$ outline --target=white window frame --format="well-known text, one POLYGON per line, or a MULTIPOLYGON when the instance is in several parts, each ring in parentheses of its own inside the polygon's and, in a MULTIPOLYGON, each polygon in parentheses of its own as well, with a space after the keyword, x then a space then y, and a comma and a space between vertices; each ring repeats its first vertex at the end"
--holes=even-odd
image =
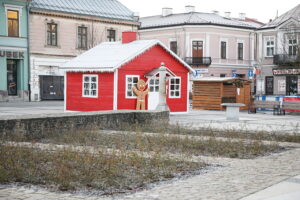
POLYGON ((19 37, 22 37, 21 32, 21 22, 22 12, 23 6, 14 5, 8 4, 4 4, 5 9, 6 21, 6 32, 8 37, 8 13, 7 15, 8 10, 18 11, 19 18, 18 23, 19 21, 19 37))
MULTIPOLYGON (((83 74, 82 77, 82 97, 93 98, 98 98, 99 94, 98 95, 99 83, 99 79, 97 74, 83 74), (84 93, 84 89, 85 77, 89 77, 91 81, 92 76, 93 77, 96 77, 96 96, 89 95, 85 95, 84 93)), ((91 84, 90 84, 89 91, 91 91, 91 84)), ((88 82, 90 83, 92 82, 88 82)))
POLYGON ((219 45, 219 51, 220 59, 224 60, 229 59, 228 56, 229 55, 228 52, 229 54, 228 49, 229 46, 228 39, 225 39, 221 38, 219 43, 220 47, 219 45), (222 46, 222 42, 226 42, 226 58, 222 58, 222 49, 221 51, 222 46))
MULTIPOLYGON (((136 99, 137 97, 133 90, 131 92, 133 93, 133 96, 129 96, 127 95, 128 89, 128 79, 129 77, 134 78, 138 78, 139 81, 140 77, 139 75, 127 75, 125 76, 126 80, 125 82, 126 82, 125 88, 126 86, 125 91, 125 98, 128 99, 136 99)), ((131 88, 133 89, 133 87, 131 88)))
POLYGON ((273 36, 265 36, 264 39, 264 47, 265 55, 263 56, 268 57, 269 57, 269 58, 274 56, 275 52, 275 37, 273 36), (273 55, 267 55, 267 49, 269 48, 273 48, 273 55), (268 47, 267 43, 269 41, 273 41, 274 44, 273 45, 269 45, 268 47))
MULTIPOLYGON (((290 55, 289 52, 289 48, 292 47, 293 49, 296 48, 296 55, 291 54, 293 55, 290 56, 297 56, 298 50, 299 50, 298 47, 298 40, 297 36, 296 36, 292 38, 288 38, 287 40, 288 46, 287 54, 290 55), (290 45, 290 40, 296 40, 296 43, 293 43, 293 41, 290 45)), ((293 53, 293 50, 292 51, 293 53)))
MULTIPOLYGON (((169 80, 169 98, 176 99, 177 98, 181 98, 181 85, 182 81, 181 83, 181 77, 171 77, 169 80), (173 91, 179 91, 179 96, 171 96, 171 88, 171 84, 172 86, 171 81, 173 79, 179 79, 179 89, 176 89, 172 90, 173 91)), ((175 85, 176 87, 176 84, 175 85)))

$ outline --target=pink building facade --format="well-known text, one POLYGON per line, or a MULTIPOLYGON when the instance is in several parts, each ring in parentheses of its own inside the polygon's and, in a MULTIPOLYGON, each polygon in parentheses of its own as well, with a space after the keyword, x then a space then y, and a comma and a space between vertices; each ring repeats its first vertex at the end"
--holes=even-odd
POLYGON ((191 80, 203 77, 239 77, 247 79, 252 78, 249 72, 253 70, 253 66, 255 58, 256 44, 255 29, 260 26, 259 22, 252 21, 248 21, 244 14, 240 13, 240 18, 235 19, 230 17, 230 12, 224 17, 220 16, 217 12, 213 13, 204 13, 196 12, 193 6, 186 6, 186 13, 176 14, 172 14, 172 9, 168 8, 163 9, 162 15, 158 16, 146 17, 140 19, 141 25, 139 32, 140 39, 157 39, 161 41, 194 68, 197 73, 191 77, 191 80))

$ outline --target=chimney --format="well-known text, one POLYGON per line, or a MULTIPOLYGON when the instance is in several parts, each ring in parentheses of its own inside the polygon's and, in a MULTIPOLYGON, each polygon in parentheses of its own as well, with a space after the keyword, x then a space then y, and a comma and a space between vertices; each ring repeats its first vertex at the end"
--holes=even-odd
POLYGON ((230 18, 231 12, 225 12, 225 18, 229 18, 228 19, 230 18))
POLYGON ((140 16, 139 12, 134 12, 133 15, 133 17, 135 21, 139 21, 139 16, 140 16))
POLYGON ((212 13, 215 13, 213 14, 219 15, 219 11, 215 10, 213 10, 212 13))
POLYGON ((164 17, 172 14, 172 10, 174 9, 165 7, 163 8, 162 9, 162 16, 164 17))
POLYGON ((241 20, 245 20, 246 18, 246 14, 244 13, 239 13, 239 19, 241 20))
POLYGON ((188 13, 195 12, 195 6, 190 5, 186 5, 188 6, 185 6, 185 12, 188 13))
POLYGON ((122 44, 129 43, 133 41, 137 40, 137 32, 133 32, 130 31, 126 32, 122 32, 122 44))

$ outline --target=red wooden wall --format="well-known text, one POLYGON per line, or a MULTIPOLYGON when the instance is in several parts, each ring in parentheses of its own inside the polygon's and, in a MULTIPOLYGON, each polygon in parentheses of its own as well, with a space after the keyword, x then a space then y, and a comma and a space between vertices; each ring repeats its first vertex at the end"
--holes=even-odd
POLYGON ((109 110, 113 110, 113 95, 114 73, 84 73, 80 72, 76 73, 72 72, 68 72, 67 75, 66 108, 66 110, 77 111, 92 111, 109 110), (82 80, 83 74, 98 74, 98 98, 82 97, 82 80))
MULTIPOLYGON (((143 76, 153 69, 160 67, 162 61, 164 62, 166 67, 176 74, 176 76, 181 76, 181 98, 169 99, 167 93, 167 102, 170 108, 171 112, 187 112, 187 99, 188 73, 189 73, 188 69, 167 52, 160 46, 156 45, 134 59, 125 65, 119 68, 118 77, 118 109, 135 109, 136 103, 136 99, 127 99, 125 94, 126 90, 126 75, 140 75, 140 79, 141 78, 145 80, 147 79, 143 76)), ((146 103, 147 106, 147 100, 146 103)))

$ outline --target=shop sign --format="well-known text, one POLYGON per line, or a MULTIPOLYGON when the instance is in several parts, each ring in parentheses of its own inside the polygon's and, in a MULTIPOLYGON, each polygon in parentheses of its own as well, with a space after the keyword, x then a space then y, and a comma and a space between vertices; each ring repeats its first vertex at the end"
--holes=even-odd
POLYGON ((195 74, 193 74, 193 77, 196 78, 201 77, 202 74, 207 73, 208 73, 208 69, 204 69, 206 68, 202 69, 195 69, 195 74))
POLYGON ((273 69, 273 75, 300 75, 300 69, 273 69))
POLYGON ((23 59, 24 57, 24 52, 9 51, 1 50, 0 51, 0 57, 12 58, 17 59, 23 59))

